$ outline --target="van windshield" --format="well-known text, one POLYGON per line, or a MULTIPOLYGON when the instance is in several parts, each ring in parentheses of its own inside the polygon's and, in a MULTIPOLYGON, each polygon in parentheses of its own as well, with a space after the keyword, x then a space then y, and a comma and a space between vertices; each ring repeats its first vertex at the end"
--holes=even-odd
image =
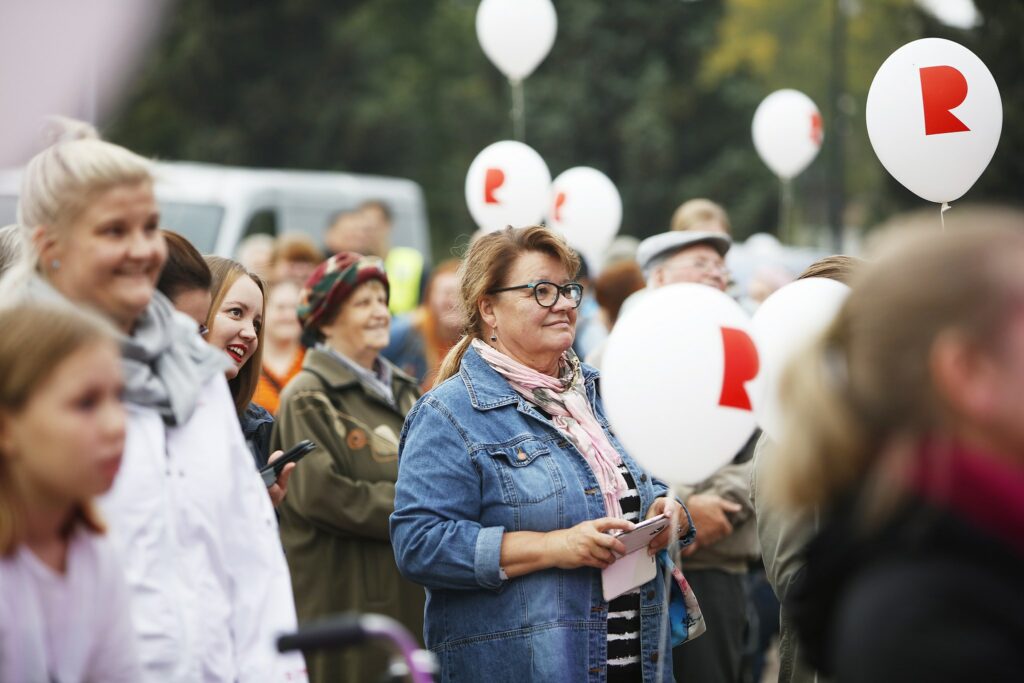
POLYGON ((217 205, 162 201, 160 205, 161 213, 161 227, 179 233, 192 243, 200 253, 207 254, 214 253, 224 211, 223 207, 217 205))

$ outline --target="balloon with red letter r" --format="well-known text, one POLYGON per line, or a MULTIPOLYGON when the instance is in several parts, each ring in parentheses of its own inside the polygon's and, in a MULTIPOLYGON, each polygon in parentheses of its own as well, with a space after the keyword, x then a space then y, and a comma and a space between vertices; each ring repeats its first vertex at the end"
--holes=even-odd
POLYGON ((909 43, 895 51, 880 67, 870 87, 866 105, 866 120, 870 141, 878 158, 891 175, 911 191, 929 201, 943 204, 958 199, 970 189, 990 162, 999 141, 1002 122, 1002 108, 998 87, 986 65, 967 48, 946 39, 926 38, 909 43))
POLYGON ((760 361, 747 314, 732 298, 712 287, 688 283, 667 286, 647 293, 623 314, 611 333, 603 360, 602 373, 602 393, 611 425, 627 451, 652 473, 672 483, 698 483, 735 457, 756 428, 748 384, 758 376, 760 361))
POLYGON ((499 141, 487 147, 479 153, 470 166, 466 177, 465 192, 467 205, 474 220, 485 233, 501 229, 508 225, 519 227, 538 223, 544 217, 550 195, 551 177, 547 166, 542 158, 531 147, 516 141, 499 141))
POLYGON ((622 199, 614 183, 604 173, 589 167, 575 167, 562 172, 554 181, 552 187, 552 202, 549 212, 549 225, 563 235, 568 243, 594 261, 599 258, 618 232, 622 217, 622 199))
POLYGON ((818 108, 808 96, 801 92, 791 89, 774 91, 763 100, 756 110, 752 123, 752 135, 756 150, 764 163, 781 179, 788 180, 801 173, 817 156, 824 139, 823 121, 818 108))

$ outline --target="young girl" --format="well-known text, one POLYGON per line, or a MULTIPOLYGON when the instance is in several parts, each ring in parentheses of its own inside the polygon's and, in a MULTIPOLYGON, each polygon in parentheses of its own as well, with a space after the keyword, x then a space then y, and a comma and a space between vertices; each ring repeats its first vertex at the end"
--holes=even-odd
POLYGON ((0 433, 0 681, 137 681, 141 676, 129 613, 128 592, 120 562, 108 541, 90 499, 109 490, 119 469, 125 442, 125 414, 120 399, 123 384, 119 351, 105 323, 62 306, 39 305, 14 307, 0 312, 0 433))
MULTIPOLYGON (((264 333, 265 297, 265 285, 259 276, 248 271, 236 261, 214 256, 206 256, 212 277, 211 295, 212 301, 206 321, 208 342, 216 348, 223 349, 232 362, 225 373, 246 442, 259 469, 280 455, 270 452, 270 440, 274 422, 273 417, 262 407, 252 401, 260 375, 264 333)), ((272 502, 276 507, 286 495, 288 479, 296 464, 287 464, 269 492, 272 502)))

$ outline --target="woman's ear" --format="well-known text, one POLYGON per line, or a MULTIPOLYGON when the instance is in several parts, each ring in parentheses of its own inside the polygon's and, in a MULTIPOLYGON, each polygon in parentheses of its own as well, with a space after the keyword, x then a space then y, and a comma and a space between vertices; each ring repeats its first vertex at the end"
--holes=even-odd
POLYGON ((32 233, 32 242, 38 255, 40 263, 47 263, 59 258, 59 246, 53 230, 49 225, 40 225, 35 228, 32 233))
POLYGON ((479 299, 477 304, 481 319, 485 322, 488 327, 492 328, 496 327, 497 320, 494 309, 494 303, 490 296, 485 295, 479 299))

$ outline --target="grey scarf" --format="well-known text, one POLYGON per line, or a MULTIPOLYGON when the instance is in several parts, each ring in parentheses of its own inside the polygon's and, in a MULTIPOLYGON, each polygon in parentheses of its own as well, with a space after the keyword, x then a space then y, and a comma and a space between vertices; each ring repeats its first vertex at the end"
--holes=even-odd
MULTIPOLYGON (((202 340, 193 321, 175 310, 169 300, 158 291, 154 291, 152 300, 138 320, 132 336, 119 334, 125 385, 124 399, 126 403, 152 408, 158 411, 166 424, 173 426, 187 421, 194 410, 202 387, 210 377, 224 373, 230 363, 227 356, 202 340)), ((58 291, 37 275, 28 282, 28 299, 71 304, 58 291)))

